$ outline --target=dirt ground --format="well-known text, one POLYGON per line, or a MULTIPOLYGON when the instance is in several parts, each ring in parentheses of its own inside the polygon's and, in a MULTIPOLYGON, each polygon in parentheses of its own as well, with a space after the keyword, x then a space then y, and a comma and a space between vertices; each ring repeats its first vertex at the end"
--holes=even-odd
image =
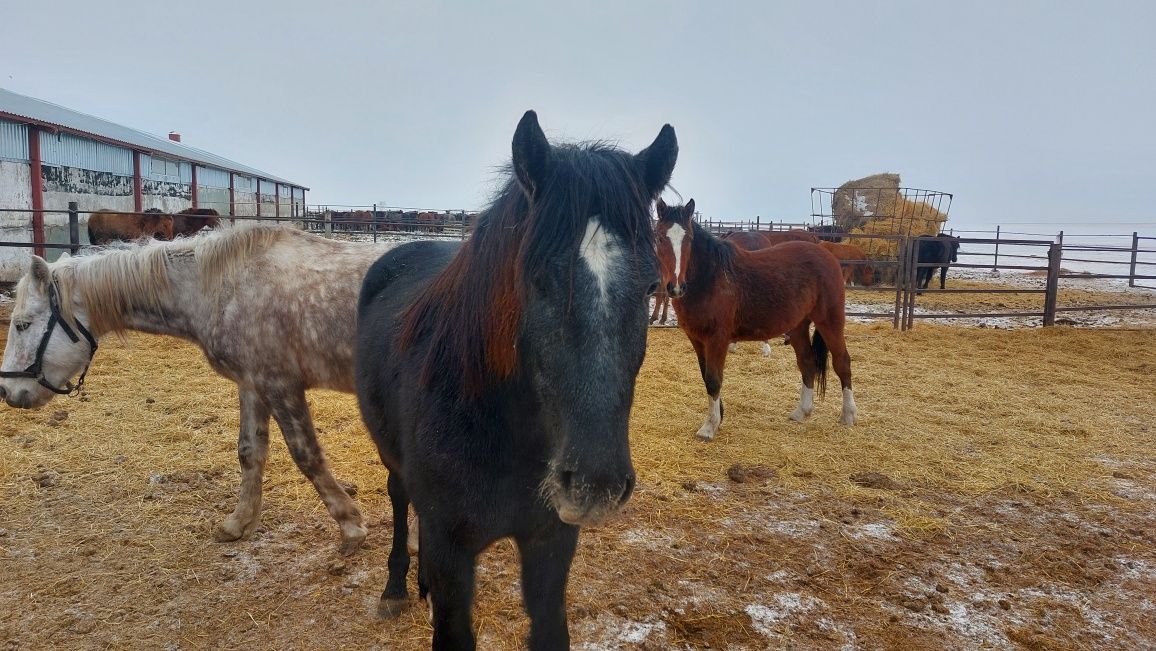
MULTIPOLYGON (((907 649, 920 648, 1139 649, 1156 647, 1156 407, 1151 378, 1156 369, 1154 330, 980 329, 922 324, 902 334, 881 325, 851 325, 849 332, 861 421, 854 429, 838 425, 838 391, 819 403, 808 424, 789 423, 799 385, 790 348, 776 345, 768 359, 746 343, 729 358, 723 392, 727 415, 716 442, 702 444, 693 437, 707 406, 693 353, 681 330, 653 329, 637 391, 631 442, 640 486, 622 514, 606 526, 583 532, 567 594, 575 649, 907 649)), ((320 392, 310 398, 326 451, 339 478, 353 483, 372 526, 366 548, 350 559, 336 556, 338 531, 274 434, 262 526, 249 541, 212 543, 210 527, 233 508, 237 486, 235 386, 214 375, 193 346, 169 338, 134 335, 102 345, 82 399, 57 399, 39 411, 0 410, 0 649, 423 649, 431 637, 425 609, 417 603, 395 621, 372 617, 384 579, 390 529, 384 471, 376 460, 351 396, 320 392)), ((501 543, 481 557, 475 620, 482 649, 519 648, 525 632, 513 545, 501 543)))

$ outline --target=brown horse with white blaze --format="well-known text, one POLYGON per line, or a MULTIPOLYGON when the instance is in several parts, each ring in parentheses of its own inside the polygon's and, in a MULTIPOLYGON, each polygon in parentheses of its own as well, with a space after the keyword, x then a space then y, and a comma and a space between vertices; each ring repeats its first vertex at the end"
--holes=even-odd
POLYGON ((710 402, 708 414, 697 435, 704 440, 714 439, 723 418, 721 390, 728 344, 733 341, 763 340, 788 333, 802 377, 801 399, 790 419, 801 422, 812 413, 817 378, 820 394, 825 388, 828 352, 841 382, 843 397, 841 423, 854 425, 857 413, 852 391, 850 358, 845 344, 844 282, 838 261, 820 246, 806 242, 789 242, 757 251, 747 251, 712 235, 693 220, 694 200, 683 206, 667 206, 659 199, 656 239, 662 281, 671 296, 680 327, 685 331, 696 352, 710 402), (810 324, 815 323, 814 338, 810 334, 810 324))

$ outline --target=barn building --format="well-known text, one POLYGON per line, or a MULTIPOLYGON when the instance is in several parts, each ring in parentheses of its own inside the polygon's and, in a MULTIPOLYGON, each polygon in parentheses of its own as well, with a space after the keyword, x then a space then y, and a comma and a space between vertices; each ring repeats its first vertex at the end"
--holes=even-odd
MULTIPOLYGON (((67 214, 35 211, 66 210, 70 201, 78 202, 82 224, 87 218, 87 211, 102 209, 140 211, 157 208, 170 213, 191 207, 216 208, 222 215, 288 217, 303 215, 307 187, 181 143, 178 133, 170 133, 168 138, 155 136, 45 101, 0 89, 0 242, 68 242, 67 214)), ((0 247, 0 282, 13 280, 25 266, 29 249, 0 247)))

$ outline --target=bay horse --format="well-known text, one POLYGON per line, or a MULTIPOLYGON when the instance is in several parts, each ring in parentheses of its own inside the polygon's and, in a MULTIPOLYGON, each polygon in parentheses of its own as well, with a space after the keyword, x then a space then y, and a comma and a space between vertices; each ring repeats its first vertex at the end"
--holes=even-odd
POLYGON ((512 176, 478 219, 472 237, 463 243, 427 241, 401 245, 377 261, 367 274, 359 300, 355 366, 359 404, 366 425, 389 472, 388 489, 394 513, 394 536, 379 614, 394 617, 407 603, 407 507, 412 499, 420 528, 418 595, 431 597, 434 649, 475 649, 471 620, 476 556, 499 538, 513 537, 520 553, 523 602, 530 619, 529 649, 569 649, 564 590, 581 527, 597 524, 616 512, 632 493, 635 480, 628 440, 629 412, 647 338, 647 295, 657 288, 658 271, 650 215, 652 202, 668 183, 678 153, 674 130, 666 124, 651 145, 634 156, 606 144, 551 146, 532 110, 520 120, 512 141, 512 176))
MULTIPOLYGON (((793 229, 785 231, 731 231, 723 235, 723 239, 730 241, 739 247, 749 251, 754 251, 763 249, 790 241, 802 241, 818 243, 822 240, 808 231, 793 229)), ((762 343, 762 353, 763 357, 769 357, 772 351, 769 341, 765 340, 762 343)), ((728 347, 729 352, 737 352, 737 342, 731 342, 728 347)), ((788 343, 789 339, 785 337, 783 344, 788 343)))
POLYGON ((105 209, 96 210, 91 213, 87 225, 90 243, 94 245, 105 245, 119 241, 131 242, 143 238, 152 238, 162 240, 172 240, 174 235, 173 217, 154 208, 141 213, 121 212, 105 209))
POLYGON ((56 396, 77 391, 102 336, 132 330, 179 337, 199 345, 214 371, 238 384, 241 419, 238 446, 241 481, 237 508, 214 529, 213 537, 222 543, 248 537, 260 523, 263 472, 268 454, 270 415, 278 423, 295 464, 313 485, 341 530, 343 555, 355 551, 368 533, 359 508, 332 476, 316 436, 304 390, 318 387, 353 393, 353 348, 357 293, 366 269, 390 246, 340 242, 281 226, 237 225, 198 238, 102 251, 93 255, 64 258, 50 265, 34 255, 30 270, 17 284, 16 299, 0 374, 0 398, 15 408, 37 408, 56 396))
POLYGON ((218 227, 220 214, 217 210, 210 208, 188 208, 173 215, 173 236, 193 236, 205 228, 214 229, 218 227))
POLYGON ((662 281, 668 288, 679 324, 693 344, 710 401, 707 415, 697 434, 702 440, 714 439, 723 418, 721 389, 728 346, 731 341, 764 340, 787 332, 802 376, 801 399, 790 419, 801 422, 811 414, 817 379, 820 395, 825 391, 828 351, 843 388, 842 424, 854 425, 857 413, 852 391, 850 358, 845 343, 844 285, 838 261, 829 253, 811 242, 789 242, 757 251, 747 251, 726 240, 716 238, 694 220, 694 199, 685 206, 668 206, 659 199, 656 241, 662 281), (816 325, 813 339, 810 334, 810 323, 816 325))
POLYGON ((843 272, 845 284, 849 285, 855 282, 863 286, 872 286, 875 282, 874 269, 865 251, 857 245, 837 243, 825 240, 819 243, 825 249, 834 255, 840 262, 843 272))

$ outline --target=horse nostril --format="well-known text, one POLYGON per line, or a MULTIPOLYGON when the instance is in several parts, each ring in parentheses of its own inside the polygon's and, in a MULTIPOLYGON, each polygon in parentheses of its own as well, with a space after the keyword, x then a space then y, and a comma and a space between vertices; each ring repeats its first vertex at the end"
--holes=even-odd
POLYGON ((627 480, 625 487, 618 500, 618 504, 621 505, 628 501, 635 487, 636 479, 634 475, 631 475, 627 480))
POLYGON ((559 475, 558 481, 560 486, 563 491, 568 493, 572 488, 574 472, 572 471, 562 471, 559 475))

